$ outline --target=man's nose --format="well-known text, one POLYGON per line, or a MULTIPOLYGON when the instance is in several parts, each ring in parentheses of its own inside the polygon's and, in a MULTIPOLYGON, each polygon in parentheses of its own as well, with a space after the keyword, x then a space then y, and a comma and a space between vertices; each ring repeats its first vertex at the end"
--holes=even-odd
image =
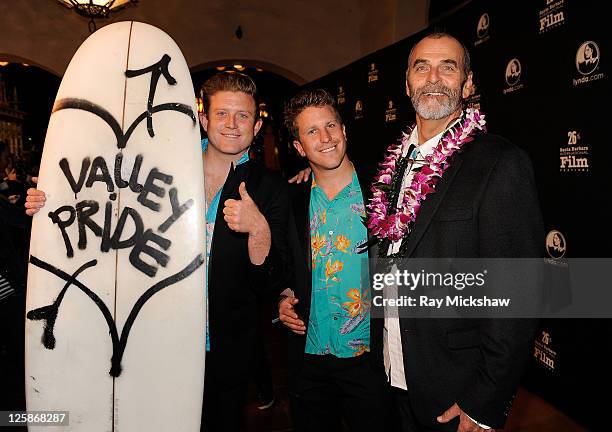
POLYGON ((321 134, 321 141, 325 143, 330 142, 332 139, 332 137, 328 129, 326 127, 321 134))
POLYGON ((439 74, 437 68, 433 67, 432 67, 429 72, 428 77, 428 82, 433 83, 437 83, 439 80, 439 74))
POLYGON ((225 124, 225 126, 232 129, 236 128, 236 114, 229 114, 227 117, 225 124))

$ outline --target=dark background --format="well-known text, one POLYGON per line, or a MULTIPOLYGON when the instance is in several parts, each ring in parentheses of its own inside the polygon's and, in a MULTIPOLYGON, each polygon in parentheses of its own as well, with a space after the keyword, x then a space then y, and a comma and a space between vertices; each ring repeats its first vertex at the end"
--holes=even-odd
MULTIPOLYGON (((477 92, 471 102, 485 112, 489 132, 505 136, 527 152, 533 162, 547 231, 559 230, 566 240, 566 258, 609 257, 611 234, 604 227, 610 216, 603 203, 610 196, 612 183, 607 175, 612 151, 609 135, 610 68, 607 53, 610 37, 608 18, 600 3, 593 1, 542 0, 534 1, 524 0, 510 2, 475 0, 470 2, 450 1, 432 1, 430 10, 431 26, 426 30, 376 52, 307 85, 326 88, 337 98, 339 110, 346 124, 350 156, 353 162, 374 173, 387 145, 397 141, 401 133, 414 119, 414 112, 404 90, 407 57, 411 46, 425 34, 435 29, 449 32, 464 42, 470 51, 477 92), (582 77, 575 65, 576 51, 585 41, 594 41, 599 47, 599 64, 589 77, 604 74, 603 78, 575 86, 573 80, 582 77), (560 148, 589 147, 584 156, 589 166, 582 169, 561 169, 560 148), (512 92, 506 80, 506 67, 514 57, 521 62, 521 77, 512 92), (478 35, 478 23, 484 13, 489 15, 489 28, 478 35), (542 28, 540 18, 551 24, 554 14, 559 23, 542 28), (388 115, 389 101, 393 102, 396 119, 388 115), (575 143, 569 143, 572 134, 579 137, 575 143), (361 117, 356 107, 359 101, 362 106, 361 117)), ((590 429, 604 430, 611 381, 609 369, 612 321, 599 319, 542 320, 533 355, 523 384, 590 429)))

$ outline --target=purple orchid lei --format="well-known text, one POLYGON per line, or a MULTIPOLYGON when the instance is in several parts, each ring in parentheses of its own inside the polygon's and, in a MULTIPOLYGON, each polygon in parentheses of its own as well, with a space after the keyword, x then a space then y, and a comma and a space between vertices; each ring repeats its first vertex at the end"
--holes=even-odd
POLYGON ((397 166, 402 157, 402 153, 409 145, 410 134, 414 129, 414 125, 402 136, 401 143, 391 145, 388 149, 384 160, 380 165, 371 189, 372 197, 367 207, 368 211, 367 226, 372 235, 380 239, 387 239, 394 242, 409 234, 419 211, 422 201, 426 199, 427 195, 434 192, 436 183, 450 165, 449 161, 452 155, 459 150, 466 143, 473 140, 472 135, 478 130, 485 132, 485 116, 475 109, 468 108, 459 123, 447 131, 433 150, 425 159, 428 164, 423 166, 419 171, 414 174, 411 183, 404 190, 403 199, 397 210, 393 212, 393 203, 388 202, 392 187, 397 182, 401 183, 402 179, 395 178, 397 174, 397 166))

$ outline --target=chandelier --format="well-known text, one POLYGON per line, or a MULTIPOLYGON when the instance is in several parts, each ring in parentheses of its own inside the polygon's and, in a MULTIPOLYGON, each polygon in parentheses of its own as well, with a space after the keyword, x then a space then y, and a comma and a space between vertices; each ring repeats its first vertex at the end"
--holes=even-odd
POLYGON ((103 18, 107 18, 110 12, 119 10, 131 4, 135 4, 139 0, 56 0, 61 4, 69 9, 73 9, 80 15, 90 19, 89 24, 89 29, 92 34, 97 28, 96 27, 94 19, 103 18))

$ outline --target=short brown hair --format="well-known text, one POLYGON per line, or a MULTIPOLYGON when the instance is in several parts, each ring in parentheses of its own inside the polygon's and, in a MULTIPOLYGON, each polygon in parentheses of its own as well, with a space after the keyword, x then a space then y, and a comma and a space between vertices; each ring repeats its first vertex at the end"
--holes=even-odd
POLYGON ((240 92, 244 93, 252 97, 255 103, 255 119, 259 119, 259 109, 257 88, 255 82, 248 75, 232 71, 226 71, 214 75, 203 83, 200 90, 200 96, 203 102, 203 111, 207 116, 210 105, 210 98, 216 93, 221 91, 240 92))
POLYGON ((338 121, 342 124, 342 120, 335 106, 335 101, 333 97, 328 91, 318 88, 320 89, 308 89, 300 92, 291 98, 285 106, 284 113, 285 126, 292 134, 295 139, 299 139, 299 134, 298 127, 296 123, 296 119, 300 113, 309 107, 319 107, 330 106, 334 112, 338 121))

